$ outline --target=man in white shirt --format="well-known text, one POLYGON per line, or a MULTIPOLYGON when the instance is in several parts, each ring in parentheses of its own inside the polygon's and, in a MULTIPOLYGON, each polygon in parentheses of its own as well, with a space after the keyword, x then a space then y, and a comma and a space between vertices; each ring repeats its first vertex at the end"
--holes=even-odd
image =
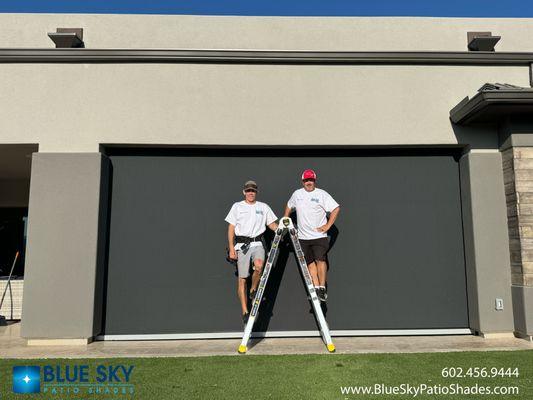
POLYGON ((301 178, 303 187, 295 191, 290 198, 287 204, 284 216, 288 217, 293 209, 296 209, 297 222, 298 228, 298 235, 305 257, 307 265, 319 298, 322 301, 326 301, 327 297, 326 284, 327 266, 326 261, 326 255, 329 248, 329 242, 327 236, 327 231, 332 227, 336 220, 340 210, 339 204, 334 200, 330 194, 323 190, 316 187, 316 173, 309 169, 304 171, 301 178), (329 219, 326 214, 330 212, 329 219))
POLYGON ((249 295, 250 299, 254 298, 260 279, 265 258, 265 250, 263 244, 263 235, 267 226, 274 232, 277 228, 277 217, 266 203, 256 201, 258 188, 255 181, 247 181, 243 188, 244 200, 233 204, 225 220, 228 224, 228 240, 229 258, 237 260, 238 278, 238 285, 237 292, 241 304, 243 323, 246 324, 249 316, 246 295, 246 280, 249 276, 250 262, 252 260, 254 271, 249 295))

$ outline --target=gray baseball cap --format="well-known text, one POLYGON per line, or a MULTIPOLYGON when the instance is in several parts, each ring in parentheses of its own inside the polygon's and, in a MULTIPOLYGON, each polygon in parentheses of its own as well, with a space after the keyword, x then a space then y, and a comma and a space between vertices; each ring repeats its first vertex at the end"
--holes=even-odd
POLYGON ((258 190, 258 187, 256 182, 252 180, 249 180, 245 182, 244 186, 244 190, 251 189, 258 190))

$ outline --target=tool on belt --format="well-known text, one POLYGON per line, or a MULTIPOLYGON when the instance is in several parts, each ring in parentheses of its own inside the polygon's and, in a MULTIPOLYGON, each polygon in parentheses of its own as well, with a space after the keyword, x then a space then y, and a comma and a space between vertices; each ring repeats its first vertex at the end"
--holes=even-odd
POLYGON ((259 234, 261 235, 254 237, 239 236, 235 236, 235 243, 237 244, 241 243, 243 244, 240 248, 243 254, 246 254, 249 248, 251 243, 259 241, 262 242, 264 248, 265 246, 266 248, 263 234, 259 234))
MULTIPOLYGON (((259 236, 253 237, 239 236, 235 236, 235 245, 240 243, 244 244, 239 248, 245 255, 249 249, 251 242, 261 241, 266 250, 266 245, 264 235, 260 234, 259 236)), ((226 261, 230 263, 236 265, 238 261, 229 257, 229 248, 226 248, 226 261)))

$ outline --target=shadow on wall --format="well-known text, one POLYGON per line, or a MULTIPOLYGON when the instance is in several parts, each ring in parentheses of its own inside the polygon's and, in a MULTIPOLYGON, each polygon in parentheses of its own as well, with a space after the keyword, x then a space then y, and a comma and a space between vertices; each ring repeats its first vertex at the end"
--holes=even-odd
POLYGON ((499 149, 499 145, 498 126, 495 124, 479 124, 467 127, 454 124, 450 121, 450 123, 458 144, 468 146, 473 149, 499 149))

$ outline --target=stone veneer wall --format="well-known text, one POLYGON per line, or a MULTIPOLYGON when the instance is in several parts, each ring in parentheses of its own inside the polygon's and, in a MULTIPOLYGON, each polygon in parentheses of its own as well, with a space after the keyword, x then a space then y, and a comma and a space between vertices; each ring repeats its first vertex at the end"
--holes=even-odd
POLYGON ((507 209, 512 279, 512 284, 516 285, 533 287, 533 147, 511 147, 502 152, 502 158, 507 209))

